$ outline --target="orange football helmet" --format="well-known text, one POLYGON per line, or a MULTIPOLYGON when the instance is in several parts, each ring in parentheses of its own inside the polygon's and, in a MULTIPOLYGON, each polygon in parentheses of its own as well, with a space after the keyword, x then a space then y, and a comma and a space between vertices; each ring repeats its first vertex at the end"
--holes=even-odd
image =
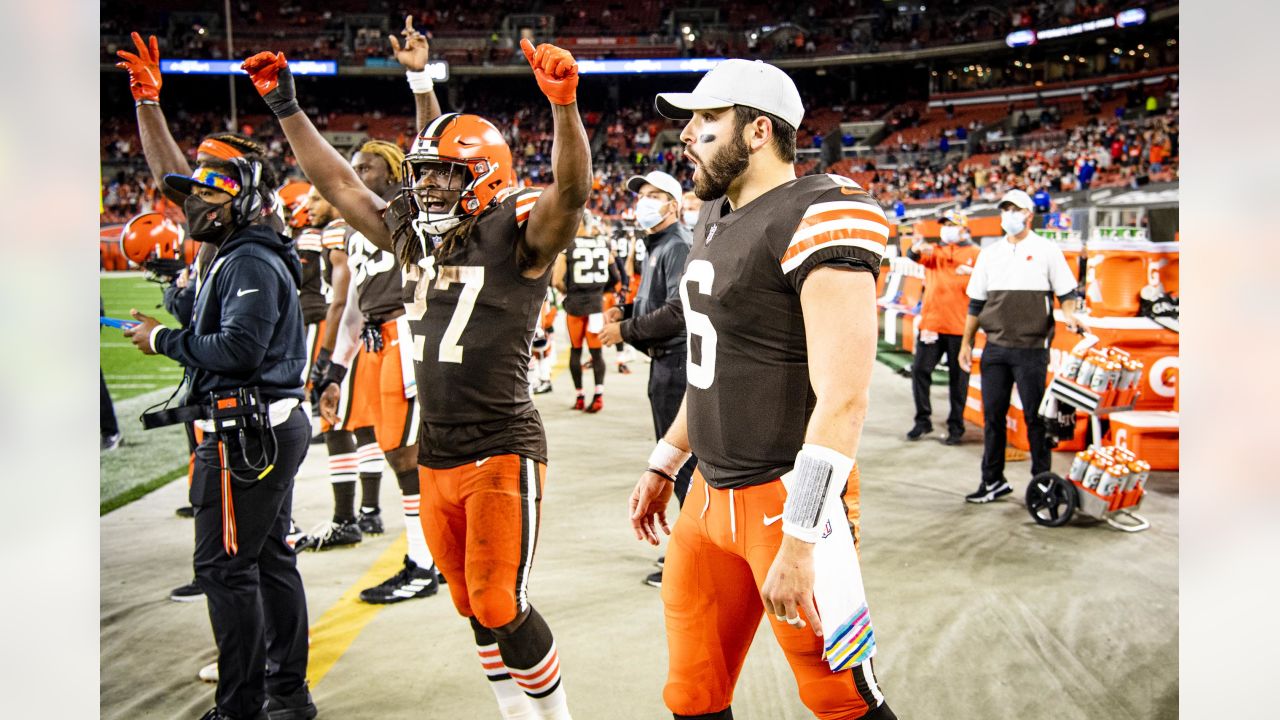
POLYGON ((515 187, 516 181, 510 148, 500 132, 492 123, 477 115, 450 113, 436 118, 418 135, 404 161, 404 188, 413 195, 427 231, 436 234, 442 233, 467 216, 477 216, 515 187), (417 188, 429 169, 443 179, 443 186, 417 188), (455 173, 461 173, 461 189, 452 189, 455 173), (432 205, 448 207, 446 211, 431 211, 432 205))
POLYGON ((309 226, 309 218, 305 203, 305 199, 311 188, 311 184, 303 180, 291 180, 280 187, 277 192, 288 215, 287 219, 289 226, 296 228, 303 228, 309 226))
POLYGON ((158 278, 173 277, 187 265, 183 255, 184 228, 159 212, 147 212, 134 217, 125 224, 120 237, 120 248, 125 257, 134 264, 142 267, 158 278))

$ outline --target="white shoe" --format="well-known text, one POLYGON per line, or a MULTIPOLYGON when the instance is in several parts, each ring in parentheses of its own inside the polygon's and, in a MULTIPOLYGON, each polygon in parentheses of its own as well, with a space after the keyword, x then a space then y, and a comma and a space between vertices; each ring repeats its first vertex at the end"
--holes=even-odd
POLYGON ((215 662, 202 667, 197 674, 198 679, 204 682, 217 684, 219 678, 217 662, 215 662))

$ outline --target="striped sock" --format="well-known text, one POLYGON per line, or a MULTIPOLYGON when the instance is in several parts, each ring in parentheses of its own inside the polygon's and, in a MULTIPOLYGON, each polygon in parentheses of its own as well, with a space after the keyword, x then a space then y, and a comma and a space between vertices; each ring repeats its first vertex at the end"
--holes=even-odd
POLYGON ((358 466, 358 470, 361 475, 381 475, 385 467, 385 457, 376 443, 362 444, 357 448, 356 455, 358 466))
POLYGON ((571 720, 567 705, 567 697, 562 683, 558 655, 553 636, 545 621, 535 609, 530 607, 528 617, 512 634, 498 638, 498 644, 503 661, 511 677, 530 699, 540 720, 571 720))
POLYGON ((408 557, 419 567, 425 569, 432 567, 434 563, 433 558, 426 544, 424 533, 420 520, 420 494, 403 495, 404 518, 408 543, 408 557))
POLYGON ((357 460, 354 453, 345 453, 329 456, 329 466, 330 480, 332 484, 335 504, 334 513, 334 519, 347 521, 354 520, 354 503, 357 460))
POLYGON ((497 643, 492 631, 484 627, 473 616, 470 620, 476 638, 477 652, 484 672, 497 701, 503 720, 536 720, 535 711, 529 699, 512 678, 501 657, 497 643))

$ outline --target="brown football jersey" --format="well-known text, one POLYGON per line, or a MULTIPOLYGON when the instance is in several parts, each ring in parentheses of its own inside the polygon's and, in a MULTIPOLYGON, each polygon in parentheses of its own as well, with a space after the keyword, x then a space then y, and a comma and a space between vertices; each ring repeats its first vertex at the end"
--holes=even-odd
POLYGON ((566 267, 564 280, 566 291, 563 304, 566 313, 582 317, 603 311, 603 293, 609 285, 611 275, 610 271, 613 260, 607 237, 585 236, 575 238, 573 244, 565 251, 566 267))
POLYGON ((433 262, 433 279, 414 266, 406 275, 416 282, 414 301, 409 307, 409 321, 414 337, 415 368, 422 422, 419 443, 419 464, 442 470, 495 454, 516 453, 546 463, 546 444, 542 424, 529 394, 528 367, 533 333, 550 279, 550 269, 537 279, 522 276, 516 250, 540 190, 532 189, 513 193, 479 217, 466 242, 449 256, 433 262))
POLYGON ((389 315, 403 308, 403 280, 400 266, 394 254, 380 249, 352 227, 346 226, 346 248, 351 275, 351 283, 355 285, 360 313, 366 318, 384 319, 389 315))
POLYGON ((890 227, 878 202, 849 179, 837 176, 817 175, 800 178, 773 189, 732 213, 725 197, 704 204, 694 229, 692 246, 680 288, 689 342, 686 397, 689 438, 703 475, 714 488, 734 488, 767 482, 790 470, 801 446, 815 399, 809 380, 806 337, 799 292, 812 268, 827 264, 878 274, 890 227))
POLYGON ((303 228, 297 235, 294 242, 302 267, 302 280, 298 288, 299 299, 302 309, 304 323, 311 324, 324 319, 328 304, 324 289, 324 281, 322 275, 322 234, 320 228, 303 228))

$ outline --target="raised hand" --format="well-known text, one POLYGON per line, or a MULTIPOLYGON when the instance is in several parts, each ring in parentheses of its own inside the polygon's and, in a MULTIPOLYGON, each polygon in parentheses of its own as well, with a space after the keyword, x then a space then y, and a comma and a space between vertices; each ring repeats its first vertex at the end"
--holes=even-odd
POLYGON ((576 89, 578 81, 578 66, 572 55, 566 50, 546 43, 538 45, 536 49, 528 39, 524 37, 521 41, 521 49, 533 69, 539 87, 551 103, 558 105, 568 105, 576 102, 576 89))
POLYGON ((429 58, 429 44, 425 36, 413 28, 412 15, 407 15, 405 19, 405 27, 401 33, 406 37, 402 47, 395 34, 388 36, 395 57, 406 69, 414 72, 424 70, 429 58))
POLYGON ((131 36, 137 50, 136 54, 121 50, 116 53, 123 61, 115 65, 128 72, 130 79, 130 89, 135 102, 142 101, 158 102, 162 81, 159 63, 158 41, 154 35, 150 36, 149 43, 144 43, 138 32, 132 32, 131 36))
POLYGON ((242 68, 249 74, 254 86, 279 119, 301 111, 296 99, 296 93, 287 60, 282 52, 261 52, 249 58, 242 64, 242 68))

